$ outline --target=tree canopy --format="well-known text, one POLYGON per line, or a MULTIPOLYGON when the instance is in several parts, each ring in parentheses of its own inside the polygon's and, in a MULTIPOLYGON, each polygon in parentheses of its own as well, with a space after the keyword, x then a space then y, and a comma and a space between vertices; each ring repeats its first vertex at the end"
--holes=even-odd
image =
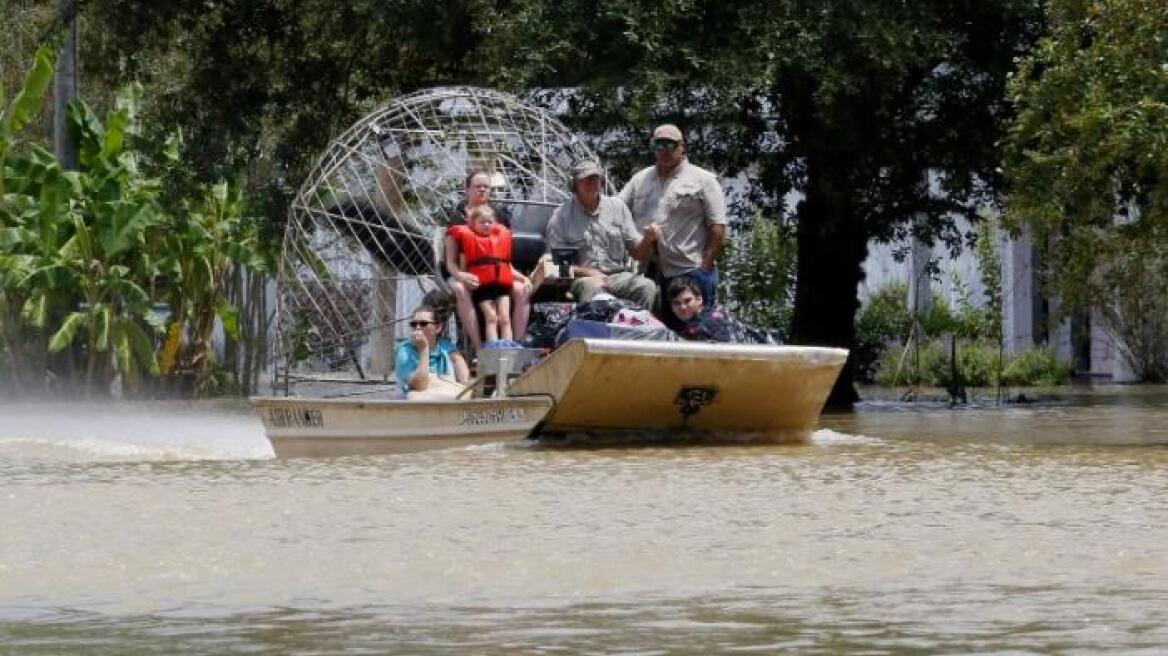
MULTIPOLYGON (((644 163, 644 136, 653 122, 671 119, 690 131, 692 157, 726 174, 745 173, 749 189, 743 201, 776 215, 792 212, 798 224, 798 275, 792 333, 795 343, 852 346, 858 287, 869 240, 889 240, 913 232, 927 241, 962 242, 953 218, 962 214, 976 221, 977 205, 990 199, 999 181, 997 144, 1009 115, 1003 88, 1015 61, 1037 37, 1042 27, 1041 5, 1035 0, 905 2, 850 0, 832 2, 673 0, 574 3, 516 0, 490 24, 494 37, 486 46, 502 66, 496 78, 516 88, 569 88, 566 103, 574 124, 592 132, 623 128, 599 144, 607 156, 644 163), (792 209, 783 204, 793 190, 803 199, 792 209)), ((845 405, 856 397, 847 374, 833 393, 833 401, 845 405)))
POLYGON ((1050 4, 1051 31, 1021 63, 1008 91, 1019 111, 1005 142, 1005 161, 1010 180, 1009 217, 1015 227, 1029 226, 1043 250, 1045 282, 1070 311, 1097 310, 1121 339, 1136 373, 1147 379, 1168 379, 1168 331, 1163 324, 1168 295, 1168 6, 1157 0, 1055 0, 1050 4))
POLYGON ((1031 225, 1039 241, 1050 244, 1051 281, 1066 301, 1089 307, 1092 274, 1113 249, 1099 247, 1115 238, 1168 240, 1168 6, 1156 0, 1058 0, 1052 3, 1052 31, 1022 63, 1010 86, 1010 95, 1019 112, 1006 141, 1005 159, 1011 182, 1009 215, 1016 225, 1031 225))
POLYGON ((341 3, 319 0, 227 0, 220 2, 158 3, 141 0, 113 0, 86 6, 87 18, 101 26, 84 58, 89 71, 110 79, 140 78, 150 91, 148 111, 163 125, 181 125, 189 148, 192 167, 206 181, 247 171, 254 196, 267 201, 266 213, 275 223, 282 220, 290 197, 330 139, 372 107, 390 97, 428 86, 476 80, 480 59, 474 55, 481 36, 475 26, 486 6, 472 0, 433 3, 428 0, 357 0, 341 3))
MULTIPOLYGON (((164 125, 181 124, 192 154, 192 169, 207 181, 245 168, 274 220, 283 216, 287 199, 330 136, 384 98, 431 85, 461 83, 501 87, 543 102, 592 139, 620 176, 650 161, 644 138, 653 123, 670 119, 687 129, 694 160, 727 176, 742 174, 746 183, 738 207, 798 223, 798 265, 792 338, 796 343, 852 345, 857 293, 869 241, 893 239, 910 233, 955 246, 962 240, 953 219, 988 199, 998 182, 998 141, 1010 109, 1003 99, 1006 76, 1042 29, 1041 0, 903 2, 888 0, 750 0, 732 3, 716 0, 456 0, 436 4, 426 0, 358 1, 339 4, 317 0, 228 0, 212 3, 155 3, 138 0, 112 0, 85 6, 86 18, 97 23, 82 61, 88 72, 115 79, 136 76, 151 90, 149 111, 164 125)), ((856 397, 846 374, 832 397, 845 405, 856 397)))

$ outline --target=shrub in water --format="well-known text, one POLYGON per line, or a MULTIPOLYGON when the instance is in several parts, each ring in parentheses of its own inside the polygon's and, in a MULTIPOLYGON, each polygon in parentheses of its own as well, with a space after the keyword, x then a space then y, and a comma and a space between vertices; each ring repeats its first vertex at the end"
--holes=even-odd
MULTIPOLYGON (((875 363, 875 382, 883 386, 906 385, 918 385, 934 387, 947 387, 952 381, 952 367, 950 361, 950 347, 947 341, 926 343, 917 354, 910 348, 906 354, 903 348, 887 349, 875 363), (895 373, 899 362, 900 366, 899 374, 895 373)), ((984 387, 995 386, 1001 374, 997 345, 982 342, 974 343, 959 343, 957 356, 958 366, 962 385, 973 387, 984 387)))
POLYGON ((879 357, 874 368, 874 378, 877 383, 884 386, 913 385, 933 386, 944 385, 947 379, 949 367, 947 351, 938 343, 932 342, 923 345, 918 349, 891 348, 884 351, 879 357))
POLYGON ((982 342, 963 345, 959 343, 958 359, 962 376, 962 381, 966 386, 977 387, 985 387, 996 386, 1001 375, 1002 371, 998 347, 994 344, 982 342))
POLYGON ((902 282, 894 282, 882 288, 872 295, 856 319, 856 341, 855 354, 858 378, 863 381, 878 380, 879 372, 887 355, 894 354, 893 371, 901 350, 897 348, 885 349, 890 344, 902 343, 908 336, 912 323, 912 318, 907 306, 907 285, 902 282))
POLYGON ((1006 385, 1023 386, 1051 386, 1064 383, 1069 379, 1071 372, 1071 367, 1058 359, 1049 347, 1037 347, 1024 350, 1017 354, 1007 365, 1003 374, 1003 381, 1006 385))

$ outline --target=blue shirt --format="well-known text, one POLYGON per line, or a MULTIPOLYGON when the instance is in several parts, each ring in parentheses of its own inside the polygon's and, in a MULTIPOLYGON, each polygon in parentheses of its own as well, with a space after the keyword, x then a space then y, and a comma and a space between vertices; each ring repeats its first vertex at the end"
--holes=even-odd
MULTIPOLYGON (((409 391, 408 381, 417 368, 420 360, 420 354, 412 341, 408 339, 399 344, 395 352, 395 376, 398 386, 404 391, 409 391)), ((439 338, 436 348, 431 348, 429 355, 429 372, 451 380, 456 380, 451 355, 458 352, 457 347, 447 339, 439 338)))

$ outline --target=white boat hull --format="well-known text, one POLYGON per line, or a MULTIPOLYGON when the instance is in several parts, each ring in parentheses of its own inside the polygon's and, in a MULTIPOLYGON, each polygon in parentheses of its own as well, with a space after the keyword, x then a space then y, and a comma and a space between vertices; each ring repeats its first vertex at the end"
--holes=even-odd
POLYGON ((635 441, 666 438, 730 443, 741 442, 784 443, 808 441, 848 352, 836 348, 582 339, 569 342, 509 385, 510 394, 549 394, 557 401, 536 435, 542 439, 635 441))
POLYGON ((391 454, 525 439, 551 407, 551 399, 544 397, 426 401, 386 400, 312 399, 281 397, 258 397, 251 400, 263 422, 266 434, 278 457, 367 455, 391 454))

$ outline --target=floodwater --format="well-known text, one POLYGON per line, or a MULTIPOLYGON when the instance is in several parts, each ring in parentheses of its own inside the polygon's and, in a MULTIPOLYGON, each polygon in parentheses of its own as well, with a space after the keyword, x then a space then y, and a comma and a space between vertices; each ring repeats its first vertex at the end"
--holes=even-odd
POLYGON ((1114 387, 1032 405, 965 407, 869 403, 852 416, 827 416, 810 445, 781 447, 700 447, 570 450, 494 445, 390 457, 274 460, 257 421, 240 404, 26 405, 0 407, 0 654, 331 654, 564 653, 615 654, 796 653, 803 654, 1161 654, 1168 648, 1168 390, 1114 387))

